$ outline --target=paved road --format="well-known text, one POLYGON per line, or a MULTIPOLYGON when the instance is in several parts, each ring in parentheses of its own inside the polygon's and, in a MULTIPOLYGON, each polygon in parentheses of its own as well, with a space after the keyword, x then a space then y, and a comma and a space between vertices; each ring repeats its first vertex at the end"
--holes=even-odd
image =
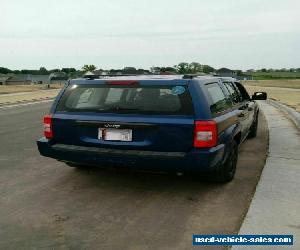
MULTIPOLYGON (((236 180, 226 185, 215 184, 186 177, 176 177, 171 175, 143 173, 122 173, 98 169, 78 170, 67 167, 63 164, 51 159, 40 157, 36 148, 35 141, 42 133, 41 118, 48 110, 50 103, 39 104, 0 110, 0 249, 165 249, 192 249, 191 242, 193 233, 237 233, 247 210, 265 161, 267 145, 267 127, 264 119, 261 115, 258 137, 248 141, 241 147, 236 180)), ((223 249, 215 247, 211 249, 223 249)))

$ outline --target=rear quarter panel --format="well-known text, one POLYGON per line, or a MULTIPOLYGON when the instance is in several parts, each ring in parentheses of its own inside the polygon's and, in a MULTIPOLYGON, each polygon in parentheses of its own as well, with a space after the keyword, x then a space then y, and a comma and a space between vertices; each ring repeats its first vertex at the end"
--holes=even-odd
POLYGON ((199 82, 193 84, 193 90, 191 93, 193 100, 196 99, 195 112, 196 119, 202 120, 211 119, 215 120, 217 124, 218 130, 218 144, 225 144, 225 150, 224 159, 225 161, 228 152, 232 144, 233 139, 237 134, 241 132, 241 127, 237 118, 237 113, 233 107, 232 107, 225 111, 212 116, 210 109, 210 100, 211 98, 207 92, 204 85, 208 83, 218 82, 223 89, 222 82, 219 80, 213 79, 199 82))

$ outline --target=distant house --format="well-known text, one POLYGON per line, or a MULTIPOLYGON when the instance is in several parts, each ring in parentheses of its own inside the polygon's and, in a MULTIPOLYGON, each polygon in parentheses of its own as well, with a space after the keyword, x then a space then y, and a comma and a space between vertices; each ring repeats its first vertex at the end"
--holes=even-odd
POLYGON ((6 85, 6 82, 9 78, 9 76, 0 76, 0 85, 6 85))
POLYGON ((40 75, 22 74, 16 74, 18 75, 13 75, 1 76, 0 79, 0 85, 20 85, 39 84, 49 84, 50 82, 49 75, 40 75))
POLYGON ((221 76, 222 77, 230 77, 237 78, 237 71, 228 69, 229 68, 220 68, 220 69, 216 71, 217 75, 221 76))
POLYGON ((67 80, 68 78, 66 74, 62 72, 59 72, 59 74, 43 75, 20 74, 11 75, 0 75, 0 85, 21 85, 40 84, 51 84, 55 83, 64 84, 67 80))
POLYGON ((105 70, 100 69, 92 71, 93 74, 96 75, 101 75, 105 72, 103 71, 105 70))
POLYGON ((27 85, 31 84, 31 79, 29 74, 17 74, 19 75, 14 75, 9 77, 6 81, 6 85, 27 85))
POLYGON ((50 81, 57 80, 68 80, 68 77, 66 73, 64 72, 54 72, 52 73, 51 73, 49 77, 50 81))
POLYGON ((238 80, 252 80, 252 76, 250 75, 245 74, 240 70, 231 70, 227 68, 222 68, 216 71, 217 75, 221 76, 222 77, 230 77, 234 78, 238 80))
POLYGON ((237 77, 238 80, 253 80, 253 79, 252 75, 248 75, 243 73, 244 74, 242 74, 238 76, 237 77))
POLYGON ((67 74, 64 72, 53 72, 55 73, 51 73, 49 77, 50 83, 52 84, 56 83, 57 84, 65 84, 67 82, 68 78, 67 74))
POLYGON ((109 71, 109 75, 113 75, 117 76, 120 75, 118 76, 122 75, 123 75, 123 71, 119 69, 115 69, 117 70, 111 70, 109 71))
POLYGON ((50 82, 50 75, 30 75, 30 79, 32 84, 49 84, 50 82))

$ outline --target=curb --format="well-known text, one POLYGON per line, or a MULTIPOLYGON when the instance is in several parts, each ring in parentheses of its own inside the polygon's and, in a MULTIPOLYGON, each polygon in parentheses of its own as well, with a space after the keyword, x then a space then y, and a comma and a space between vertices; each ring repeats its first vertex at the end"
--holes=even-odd
POLYGON ((267 100, 267 104, 268 103, 279 109, 284 113, 291 119, 298 129, 300 129, 300 113, 295 110, 292 108, 277 101, 269 100, 267 100))
MULTIPOLYGON (((264 101, 259 103, 262 111, 265 115, 268 123, 269 133, 269 153, 255 192, 247 213, 238 232, 239 235, 256 233, 259 234, 284 234, 293 235, 294 238, 300 238, 300 232, 295 221, 299 221, 300 200, 298 196, 295 196, 293 191, 296 190, 300 183, 299 172, 300 161, 299 154, 299 133, 298 128, 291 123, 291 116, 286 114, 285 109, 279 104, 275 102, 264 101), (287 139, 283 141, 281 131, 285 129, 284 137, 287 139)), ((294 241, 294 245, 287 247, 282 246, 280 249, 300 249, 300 242, 294 241)), ((231 250, 253 249, 253 246, 233 246, 231 250)), ((274 246, 254 246, 258 250, 274 249, 274 246)))

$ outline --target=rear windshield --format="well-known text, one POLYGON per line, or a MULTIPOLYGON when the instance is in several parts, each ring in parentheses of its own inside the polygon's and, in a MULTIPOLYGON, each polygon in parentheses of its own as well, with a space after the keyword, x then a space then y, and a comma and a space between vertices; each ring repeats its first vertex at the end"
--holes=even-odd
POLYGON ((93 85, 70 85, 65 92, 57 107, 56 111, 65 112, 91 112, 137 114, 156 114, 179 115, 193 115, 193 107, 190 95, 186 87, 182 86, 164 86, 160 85, 150 86, 117 86, 101 85, 97 86, 93 85))

